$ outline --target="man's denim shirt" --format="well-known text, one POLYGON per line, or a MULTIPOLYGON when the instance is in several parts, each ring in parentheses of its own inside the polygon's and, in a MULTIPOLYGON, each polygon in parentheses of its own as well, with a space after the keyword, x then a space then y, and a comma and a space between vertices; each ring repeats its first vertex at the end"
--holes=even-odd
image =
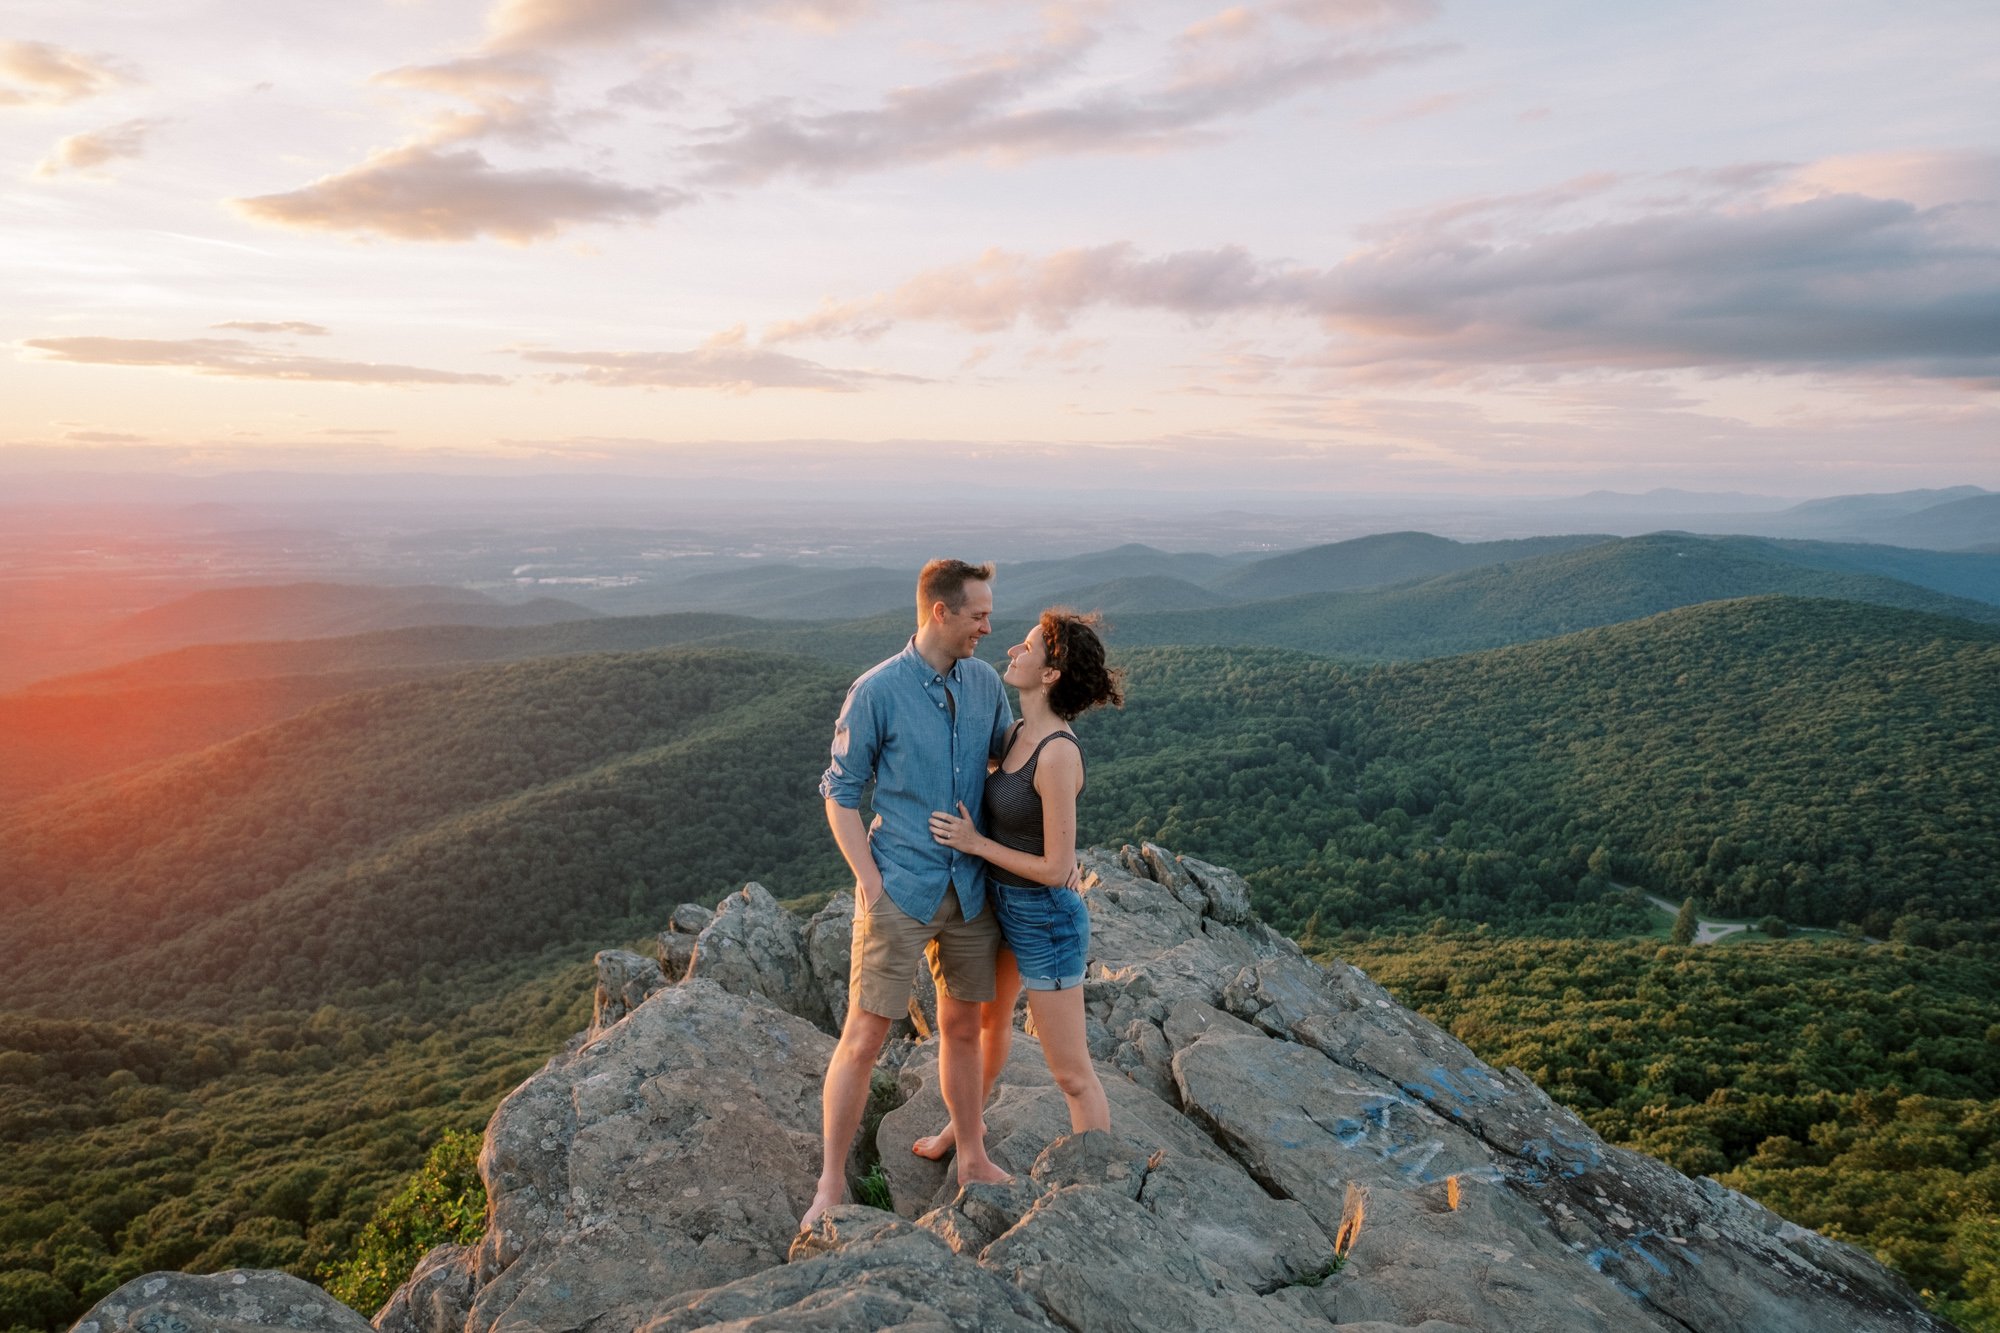
POLYGON ((906 914, 925 923, 935 916, 949 887, 956 888, 964 917, 976 918, 985 903, 985 861, 938 844, 929 833, 929 815, 934 811, 954 812, 961 801, 983 828, 982 802, 989 756, 997 756, 1014 719, 996 669, 979 659, 960 659, 941 677, 916 649, 914 637, 904 651, 862 674, 850 689, 835 725, 830 764, 819 785, 821 795, 849 808, 859 808, 865 784, 874 779, 873 807, 879 817, 869 842, 888 897, 906 914))

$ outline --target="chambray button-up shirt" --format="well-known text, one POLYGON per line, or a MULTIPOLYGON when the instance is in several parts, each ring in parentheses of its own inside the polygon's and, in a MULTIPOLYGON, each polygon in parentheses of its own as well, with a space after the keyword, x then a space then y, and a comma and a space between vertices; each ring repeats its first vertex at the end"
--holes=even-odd
POLYGON ((996 670, 977 658, 960 659, 942 676, 917 651, 914 636, 902 652, 872 668, 852 684, 835 725, 830 764, 818 785, 821 795, 849 808, 858 808, 867 782, 874 780, 873 806, 879 818, 870 835, 870 846, 888 897, 906 914, 925 923, 936 915, 948 888, 956 888, 964 917, 975 918, 984 906, 986 868, 984 860, 944 847, 931 837, 928 820, 932 811, 956 812, 959 802, 980 821, 988 759, 1001 751, 1014 718, 996 670))

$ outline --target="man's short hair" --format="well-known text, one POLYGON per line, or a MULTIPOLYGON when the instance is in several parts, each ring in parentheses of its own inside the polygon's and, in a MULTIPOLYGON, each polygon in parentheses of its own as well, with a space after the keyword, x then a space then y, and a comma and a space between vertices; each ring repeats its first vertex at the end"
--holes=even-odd
POLYGON ((991 581, 996 569, 991 562, 975 565, 958 559, 940 558, 929 561, 921 570, 917 584, 917 611, 920 624, 926 620, 932 605, 940 601, 953 611, 962 609, 965 599, 965 585, 971 581, 991 581))

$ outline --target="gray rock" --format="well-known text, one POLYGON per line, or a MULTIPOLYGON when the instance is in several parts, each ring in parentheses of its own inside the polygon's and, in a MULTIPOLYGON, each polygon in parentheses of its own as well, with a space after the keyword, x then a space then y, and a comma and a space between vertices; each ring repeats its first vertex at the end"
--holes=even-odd
POLYGON ((669 932, 698 936, 712 922, 715 915, 714 910, 694 902, 684 902, 676 906, 669 919, 669 932))
POLYGON ((594 956, 597 975, 591 1031, 593 1035, 619 1021, 646 999, 669 984, 660 963, 654 959, 624 950, 605 950, 594 956))
POLYGON ((1079 1183, 1056 1189, 1040 1199, 1024 1218, 980 1253, 980 1263, 1033 1293, 1055 1321, 1069 1328, 1118 1333, 1234 1333, 1238 1330, 1324 1330, 1325 1324, 1284 1305, 1266 1305, 1257 1294, 1210 1263, 1173 1221, 1145 1207, 1118 1188, 1079 1183))
POLYGON ((264 1270, 230 1270, 208 1276, 156 1271, 130 1280, 96 1303, 74 1327, 71 1333, 236 1333, 240 1330, 265 1329, 307 1330, 311 1333, 370 1333, 369 1321, 312 1284, 280 1272, 264 1270))
POLYGON ((697 937, 673 931, 665 931, 658 935, 656 941, 656 954, 663 973, 670 982, 677 982, 685 977, 694 957, 697 937))
POLYGON ((455 1333, 464 1327, 474 1297, 474 1264, 471 1250, 452 1243, 433 1248, 421 1258, 409 1278, 371 1321, 379 1333, 455 1333))
POLYGON ((798 921, 762 886, 752 882, 723 900, 710 923, 701 932, 687 976, 712 981, 737 994, 762 998, 829 1031, 833 1030, 832 1014, 808 960, 805 932, 798 921))
POLYGON ((1184 855, 1174 857, 1177 864, 1201 892, 1205 900, 1205 914, 1223 924, 1241 925, 1251 920, 1248 884, 1233 871, 1184 855))
POLYGON ((987 1328, 1170 1329, 1579 1330, 1943 1330, 1904 1286, 1862 1252, 1790 1225, 1733 1191, 1607 1144, 1515 1070, 1496 1071, 1350 967, 1319 968, 1291 942, 1246 918, 1247 890, 1233 873, 1150 846, 1083 854, 1093 938, 1083 995, 1085 1035, 1112 1107, 1112 1132, 1074 1135, 1033 1034, 1019 1032, 987 1113, 989 1151, 1015 1180, 957 1189, 951 1166, 914 1157, 909 1143, 945 1124, 933 1042, 892 1041, 883 1058, 903 1101, 883 1117, 875 1140, 899 1215, 843 1206, 793 1240, 818 1167, 818 1086, 844 1004, 851 898, 838 897, 803 930, 760 888, 748 886, 702 927, 692 975, 560 1057, 506 1100, 491 1123, 481 1163, 492 1201, 489 1231, 476 1250, 434 1252, 384 1311, 382 1333, 489 1333, 493 1330, 987 1328))
POLYGON ((933 1234, 888 1215, 850 1207, 832 1210, 814 1234, 794 1247, 793 1262, 691 1297, 684 1306, 642 1325, 642 1333, 683 1333, 722 1326, 736 1333, 796 1333, 871 1333, 883 1329, 982 1330, 1011 1333, 1052 1328, 1025 1290, 957 1255, 933 1234))
POLYGON ((813 1189, 818 1170, 819 1090, 833 1040, 802 1019, 697 977, 653 996, 617 1025, 555 1060, 504 1100, 489 1126, 480 1161, 489 1196, 488 1232, 463 1265, 475 1289, 465 1333, 537 1328, 629 1329, 671 1306, 676 1295, 719 1285, 781 1264, 813 1189))
POLYGON ((808 969, 830 1019, 832 1031, 839 1033, 844 1027, 848 998, 852 928, 855 910, 853 893, 843 891, 833 895, 824 907, 811 918, 804 931, 805 947, 808 969))

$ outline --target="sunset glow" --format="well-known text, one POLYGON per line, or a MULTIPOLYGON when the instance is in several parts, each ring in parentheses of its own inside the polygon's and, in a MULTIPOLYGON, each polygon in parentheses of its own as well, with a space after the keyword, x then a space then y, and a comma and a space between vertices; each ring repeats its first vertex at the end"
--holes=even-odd
POLYGON ((564 470, 663 474, 763 462, 791 474, 887 456, 1032 461, 1021 449, 1073 449, 1080 483, 1289 490, 1550 492, 1695 484, 1786 494, 2000 482, 1992 451, 2000 370, 2000 175, 1989 115, 1991 7, 1704 3, 1657 11, 1373 0, 1278 0, 1256 5, 743 4, 437 0, 153 8, 26 0, 0 31, 0 135, 9 156, 0 369, 0 469, 564 470))

